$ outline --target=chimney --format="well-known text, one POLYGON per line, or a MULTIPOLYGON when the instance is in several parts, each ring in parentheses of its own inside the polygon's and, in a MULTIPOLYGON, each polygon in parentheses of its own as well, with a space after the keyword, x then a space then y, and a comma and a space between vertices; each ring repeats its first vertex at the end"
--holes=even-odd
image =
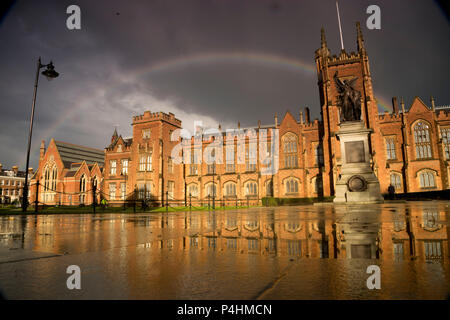
POLYGON ((305 109, 305 123, 308 124, 310 123, 310 110, 307 106, 305 109))
POLYGON ((397 97, 393 97, 392 100, 393 114, 397 114, 399 110, 398 108, 398 104, 397 97))
POLYGON ((278 125, 278 118, 276 113, 274 117, 275 122, 275 126, 277 129, 278 125))
POLYGON ((40 161, 42 161, 45 154, 45 140, 43 140, 41 141, 40 150, 40 161))
POLYGON ((261 122, 262 121, 258 120, 258 129, 262 128, 261 127, 261 122))
POLYGON ((303 124, 303 113, 301 110, 299 114, 300 116, 300 124, 303 124))
POLYGON ((238 129, 240 129, 240 120, 238 123, 238 129))
POLYGON ((402 113, 405 113, 405 109, 403 97, 401 97, 401 103, 402 113))
POLYGON ((433 96, 431 96, 431 102, 432 110, 435 111, 435 100, 433 96))

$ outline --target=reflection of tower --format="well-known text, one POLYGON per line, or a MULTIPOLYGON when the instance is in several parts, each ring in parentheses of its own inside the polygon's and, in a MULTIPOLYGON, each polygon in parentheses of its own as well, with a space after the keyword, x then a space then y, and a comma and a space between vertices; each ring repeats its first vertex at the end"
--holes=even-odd
POLYGON ((377 106, 373 95, 371 78, 369 64, 369 59, 365 47, 363 37, 359 23, 357 23, 357 52, 351 52, 349 55, 345 50, 341 50, 339 56, 333 55, 332 57, 326 41, 324 28, 321 31, 321 46, 315 53, 315 58, 318 75, 318 81, 323 127, 322 137, 324 154, 324 161, 325 167, 323 177, 323 188, 325 197, 335 193, 335 185, 340 168, 341 162, 341 157, 340 146, 334 133, 340 128, 338 126, 341 121, 339 113, 339 91, 333 79, 334 74, 338 71, 339 80, 343 81, 357 78, 354 84, 354 88, 361 93, 361 116, 367 129, 375 129, 369 140, 369 153, 371 156, 375 148, 373 134, 377 134, 378 130, 374 128, 375 124, 375 120, 378 114, 377 106))

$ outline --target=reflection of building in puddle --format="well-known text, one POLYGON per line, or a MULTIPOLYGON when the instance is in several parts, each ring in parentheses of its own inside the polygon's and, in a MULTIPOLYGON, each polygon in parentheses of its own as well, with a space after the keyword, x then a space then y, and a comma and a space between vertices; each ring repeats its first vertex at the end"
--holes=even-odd
POLYGON ((357 206, 340 209, 335 206, 282 208, 270 209, 265 208, 237 211, 194 212, 142 215, 111 215, 83 216, 69 215, 29 216, 23 219, 19 217, 3 217, 0 221, 0 234, 6 235, 0 244, 19 246, 27 245, 35 250, 50 252, 80 252, 137 245, 154 250, 170 250, 172 254, 192 251, 280 256, 296 258, 377 258, 397 261, 413 259, 441 261, 449 256, 449 227, 446 219, 448 210, 444 202, 420 202, 403 204, 386 204, 375 206, 357 206))

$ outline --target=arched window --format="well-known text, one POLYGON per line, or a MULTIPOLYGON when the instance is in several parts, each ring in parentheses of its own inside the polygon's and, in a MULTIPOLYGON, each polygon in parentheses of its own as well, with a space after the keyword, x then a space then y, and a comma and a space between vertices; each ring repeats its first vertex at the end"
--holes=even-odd
POLYGON ((83 174, 80 179, 80 204, 85 204, 85 200, 86 194, 85 195, 86 189, 86 176, 83 174))
POLYGON ((442 142, 444 149, 444 153, 445 159, 450 159, 450 128, 444 128, 441 130, 442 142))
POLYGON ((289 178, 285 180, 285 188, 286 194, 289 194, 298 193, 299 188, 298 187, 298 180, 293 178, 289 178))
POLYGON ((420 187, 423 188, 432 188, 436 187, 435 180, 435 176, 433 172, 428 171, 424 171, 419 174, 420 183, 420 187))
POLYGON ((294 168, 298 167, 297 141, 298 141, 297 137, 295 134, 289 133, 283 137, 283 141, 284 163, 284 167, 287 168, 294 168))
POLYGON ((225 192, 225 196, 236 196, 236 184, 233 182, 229 182, 224 185, 225 192))
POLYGON ((216 197, 217 195, 217 191, 216 186, 215 184, 209 183, 206 187, 206 196, 209 197, 214 197, 212 196, 216 197))
POLYGON ((257 194, 257 186, 256 182, 252 182, 254 181, 246 183, 245 188, 245 195, 248 196, 252 196, 257 194))
POLYGON ((56 165, 54 166, 53 167, 52 172, 52 176, 51 178, 52 182, 51 189, 54 191, 56 191, 57 181, 57 169, 56 165))
POLYGON ((393 185, 395 189, 401 189, 402 187, 402 176, 400 174, 396 173, 391 173, 391 185, 393 185))
POLYGON ((268 180, 266 183, 266 196, 272 197, 273 195, 273 184, 272 180, 268 180))
POLYGON ((315 194, 319 194, 318 195, 323 193, 323 185, 322 178, 319 174, 319 176, 317 176, 312 179, 312 183, 313 189, 315 194))
POLYGON ((416 159, 426 159, 432 157, 431 145, 430 134, 430 128, 428 124, 420 120, 414 127, 414 135, 416 155, 416 159))
POLYGON ((188 195, 192 197, 198 197, 198 188, 196 184, 190 184, 188 187, 188 195))
POLYGON ((48 191, 50 187, 50 170, 48 166, 46 166, 44 170, 44 192, 48 191))

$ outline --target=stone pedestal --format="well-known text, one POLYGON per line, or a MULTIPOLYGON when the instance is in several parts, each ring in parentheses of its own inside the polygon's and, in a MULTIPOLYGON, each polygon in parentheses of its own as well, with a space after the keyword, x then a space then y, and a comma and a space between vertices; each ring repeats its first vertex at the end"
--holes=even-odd
POLYGON ((336 134, 340 142, 342 158, 342 162, 341 173, 336 184, 336 196, 334 200, 335 203, 376 203, 383 202, 383 198, 381 195, 379 182, 370 165, 369 143, 368 145, 369 133, 373 131, 365 127, 363 121, 348 121, 340 124, 340 129, 336 134))

